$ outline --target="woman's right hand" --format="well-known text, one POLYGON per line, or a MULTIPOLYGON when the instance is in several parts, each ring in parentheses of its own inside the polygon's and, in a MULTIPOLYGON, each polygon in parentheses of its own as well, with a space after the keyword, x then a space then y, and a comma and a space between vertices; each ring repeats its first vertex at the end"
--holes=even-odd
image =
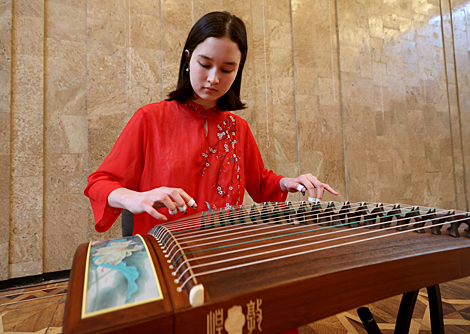
MULTIPOLYGON (((135 214, 146 212, 156 219, 166 221, 167 217, 157 211, 158 208, 167 207, 170 213, 175 214, 178 210, 186 213, 187 203, 191 204, 195 201, 183 190, 179 188, 160 187, 144 192, 138 192, 123 188, 116 189, 109 194, 108 199, 108 204, 112 207, 126 209, 135 214)), ((192 206, 195 210, 197 206, 195 202, 192 206)))

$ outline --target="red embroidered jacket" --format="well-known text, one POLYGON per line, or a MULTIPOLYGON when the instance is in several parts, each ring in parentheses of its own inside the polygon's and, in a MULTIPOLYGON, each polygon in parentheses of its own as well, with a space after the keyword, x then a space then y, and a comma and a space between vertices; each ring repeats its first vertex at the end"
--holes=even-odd
MULTIPOLYGON (((111 151, 97 171, 89 176, 85 193, 90 199, 94 214, 96 231, 101 232, 108 230, 120 214, 121 210, 109 206, 107 200, 109 195, 113 190, 123 187, 137 191, 147 191, 161 186, 181 188, 194 198, 198 206, 196 211, 188 207, 188 213, 208 210, 205 202, 210 203, 213 209, 243 204, 245 187, 255 202, 276 201, 285 201, 288 193, 282 193, 278 182, 282 177, 265 168, 254 138, 245 120, 229 112, 214 108, 207 110, 191 101, 182 104, 175 101, 163 101, 142 107, 135 114, 126 126, 111 151), (204 119, 207 119, 207 137, 204 127, 204 119)), ((153 226, 162 222, 155 219, 146 213, 135 215, 134 233, 146 234, 153 226)), ((165 207, 158 211, 167 216, 169 221, 185 217, 180 211, 172 217, 165 207)))

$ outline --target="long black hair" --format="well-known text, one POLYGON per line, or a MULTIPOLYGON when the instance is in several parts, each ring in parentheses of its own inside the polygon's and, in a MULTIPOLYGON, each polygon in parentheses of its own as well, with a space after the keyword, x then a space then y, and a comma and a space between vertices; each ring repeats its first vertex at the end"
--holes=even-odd
POLYGON ((192 28, 187 38, 181 57, 177 87, 168 96, 168 101, 175 100, 182 103, 193 97, 193 90, 190 81, 189 73, 186 70, 193 52, 196 47, 210 37, 220 38, 227 37, 238 45, 241 52, 241 60, 236 77, 232 85, 226 94, 219 98, 217 104, 220 109, 229 111, 243 109, 245 108, 245 104, 240 101, 240 93, 243 69, 248 50, 246 28, 242 20, 235 16, 227 12, 211 12, 199 19, 192 28), (186 56, 185 50, 189 50, 189 57, 186 56))

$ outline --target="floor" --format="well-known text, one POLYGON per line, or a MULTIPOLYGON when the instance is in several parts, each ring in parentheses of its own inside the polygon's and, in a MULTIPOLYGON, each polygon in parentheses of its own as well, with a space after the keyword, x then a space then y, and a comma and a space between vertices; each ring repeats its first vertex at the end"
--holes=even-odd
MULTIPOLYGON (((53 334, 62 332, 62 325, 68 280, 44 283, 40 285, 0 291, 0 333, 20 333, 53 334)), ((470 277, 450 282, 440 285, 443 304, 445 330, 447 334, 470 333, 470 277)), ((351 310, 300 328, 299 334, 359 334, 366 333, 355 310, 351 310)), ((396 296, 367 306, 369 307, 377 322, 383 334, 392 334, 401 296, 396 296)), ((420 334, 431 333, 429 326, 429 314, 426 291, 425 289, 420 291, 409 334, 420 334)))

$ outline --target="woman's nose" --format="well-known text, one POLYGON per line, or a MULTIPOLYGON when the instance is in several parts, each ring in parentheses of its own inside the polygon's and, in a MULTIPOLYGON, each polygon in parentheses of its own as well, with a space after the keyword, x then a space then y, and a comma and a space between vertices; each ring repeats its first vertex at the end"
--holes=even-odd
POLYGON ((209 74, 207 79, 210 84, 211 82, 211 85, 215 85, 215 84, 219 83, 219 79, 218 74, 216 69, 213 69, 209 74))

